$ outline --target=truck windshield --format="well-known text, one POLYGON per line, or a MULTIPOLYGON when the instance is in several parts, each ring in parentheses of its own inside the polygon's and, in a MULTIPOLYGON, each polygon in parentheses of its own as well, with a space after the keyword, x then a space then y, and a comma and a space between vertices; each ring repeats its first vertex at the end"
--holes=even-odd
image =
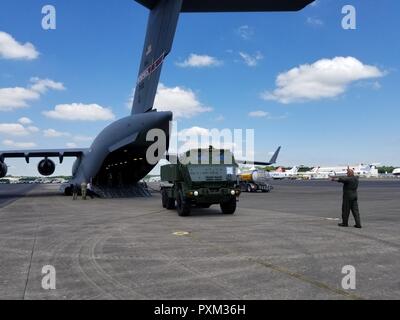
POLYGON ((228 181, 232 181, 236 180, 236 167, 232 166, 220 165, 189 165, 188 169, 192 182, 209 182, 228 181))

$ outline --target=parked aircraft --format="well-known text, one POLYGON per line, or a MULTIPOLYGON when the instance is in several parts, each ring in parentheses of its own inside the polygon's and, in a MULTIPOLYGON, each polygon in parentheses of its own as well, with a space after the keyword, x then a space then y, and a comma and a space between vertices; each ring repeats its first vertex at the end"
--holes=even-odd
POLYGON ((296 175, 301 178, 311 179, 328 179, 331 177, 346 176, 349 168, 354 170, 354 171, 357 176, 370 178, 373 177, 378 177, 379 175, 378 171, 375 164, 368 165, 360 164, 356 166, 348 166, 326 167, 314 167, 311 171, 305 172, 300 172, 296 175))
POLYGON ((269 173, 270 177, 276 180, 288 179, 292 179, 297 177, 297 175, 299 168, 296 166, 289 170, 286 170, 282 168, 279 168, 275 171, 269 173))
MULTIPOLYGON (((170 112, 162 112, 152 110, 164 60, 171 51, 179 17, 181 12, 228 12, 295 11, 301 10, 315 0, 220 0, 216 1, 194 0, 135 0, 150 10, 148 25, 132 109, 131 115, 112 123, 99 134, 90 148, 81 149, 28 150, 0 151, 0 178, 7 176, 8 167, 4 161, 8 158, 24 158, 28 164, 32 158, 42 158, 38 165, 38 172, 44 176, 50 176, 55 172, 56 164, 51 158, 57 158, 61 164, 66 157, 76 158, 72 171, 73 177, 70 184, 65 189, 66 194, 72 191, 70 185, 84 182, 92 182, 93 187, 102 188, 131 189, 154 168, 155 164, 150 164, 146 158, 147 150, 155 141, 148 141, 147 136, 149 131, 156 128, 162 130, 166 137, 165 151, 169 149, 170 122, 174 115, 170 112)), ((165 156, 161 151, 159 157, 165 156)), ((115 192, 120 195, 124 192, 115 192)))

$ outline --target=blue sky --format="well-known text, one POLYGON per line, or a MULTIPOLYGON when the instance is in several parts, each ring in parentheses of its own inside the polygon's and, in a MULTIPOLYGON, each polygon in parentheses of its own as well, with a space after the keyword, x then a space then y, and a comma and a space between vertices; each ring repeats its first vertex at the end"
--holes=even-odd
MULTIPOLYGON (((174 92, 183 103, 190 99, 193 113, 179 115, 178 120, 179 129, 196 127, 208 129, 217 128, 255 129, 256 159, 262 160, 279 145, 283 146, 280 165, 330 165, 380 162, 384 164, 400 165, 399 104, 399 67, 400 45, 398 39, 400 3, 394 0, 375 1, 371 0, 319 0, 316 4, 296 13, 181 14, 173 49, 164 64, 161 79, 165 96, 174 92), (342 6, 352 4, 357 10, 357 30, 344 30, 341 26, 342 6), (275 82, 280 74, 287 81, 280 85, 275 82), (297 74, 291 69, 302 66, 297 74), (199 58, 203 64, 197 65, 199 58)), ((3 33, 3 43, 0 36, 0 150, 17 149, 22 146, 31 146, 35 148, 63 148, 67 146, 90 147, 90 137, 94 137, 111 121, 129 114, 128 104, 137 77, 147 21, 148 11, 132 0, 66 0, 2 0, 0 6, 0 29, 3 33), (46 31, 41 28, 42 6, 50 4, 56 8, 57 29, 46 31), (24 88, 36 97, 24 100, 25 106, 7 107, 6 94, 13 94, 15 88, 24 88), (84 114, 71 119, 64 113, 54 118, 56 106, 70 106, 74 104, 84 114), (10 36, 20 45, 29 51, 25 57, 16 58, 7 46, 11 41, 4 34, 10 36), (95 112, 99 121, 88 121, 86 112, 95 112), (32 123, 18 123, 22 117, 31 119, 32 123)), ((34 164, 26 166, 23 161, 10 161, 12 174, 35 174, 34 164)), ((70 162, 66 162, 56 173, 70 173, 70 162)), ((164 103, 168 97, 160 96, 159 103, 164 103)))

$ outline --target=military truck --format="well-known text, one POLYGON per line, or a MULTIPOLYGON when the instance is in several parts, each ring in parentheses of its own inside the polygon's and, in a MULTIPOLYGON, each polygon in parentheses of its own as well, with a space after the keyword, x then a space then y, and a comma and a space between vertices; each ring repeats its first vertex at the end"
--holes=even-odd
POLYGON ((189 216, 193 207, 204 208, 209 208, 213 205, 219 204, 223 214, 235 214, 238 199, 240 195, 240 189, 236 188, 237 182, 237 174, 238 166, 232 153, 228 150, 216 149, 211 147, 208 149, 196 149, 190 150, 180 157, 176 157, 176 164, 172 164, 161 167, 161 181, 162 204, 164 208, 171 210, 176 208, 179 216, 189 216))

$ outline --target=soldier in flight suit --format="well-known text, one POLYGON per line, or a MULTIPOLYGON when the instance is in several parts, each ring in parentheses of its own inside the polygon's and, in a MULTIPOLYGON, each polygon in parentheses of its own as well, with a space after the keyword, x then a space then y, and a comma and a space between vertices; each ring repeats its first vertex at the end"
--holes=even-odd
POLYGON ((344 184, 343 191, 343 195, 342 216, 343 222, 338 225, 341 227, 348 227, 348 222, 351 210, 354 217, 356 223, 355 228, 362 228, 359 210, 358 201, 358 192, 357 192, 359 184, 359 179, 354 175, 354 171, 349 168, 347 171, 347 177, 336 178, 332 178, 332 181, 336 181, 344 184))
POLYGON ((83 200, 87 200, 87 184, 85 181, 81 183, 81 190, 82 198, 83 200))
POLYGON ((77 184, 73 184, 72 186, 73 200, 77 200, 78 196, 79 186, 77 184))

